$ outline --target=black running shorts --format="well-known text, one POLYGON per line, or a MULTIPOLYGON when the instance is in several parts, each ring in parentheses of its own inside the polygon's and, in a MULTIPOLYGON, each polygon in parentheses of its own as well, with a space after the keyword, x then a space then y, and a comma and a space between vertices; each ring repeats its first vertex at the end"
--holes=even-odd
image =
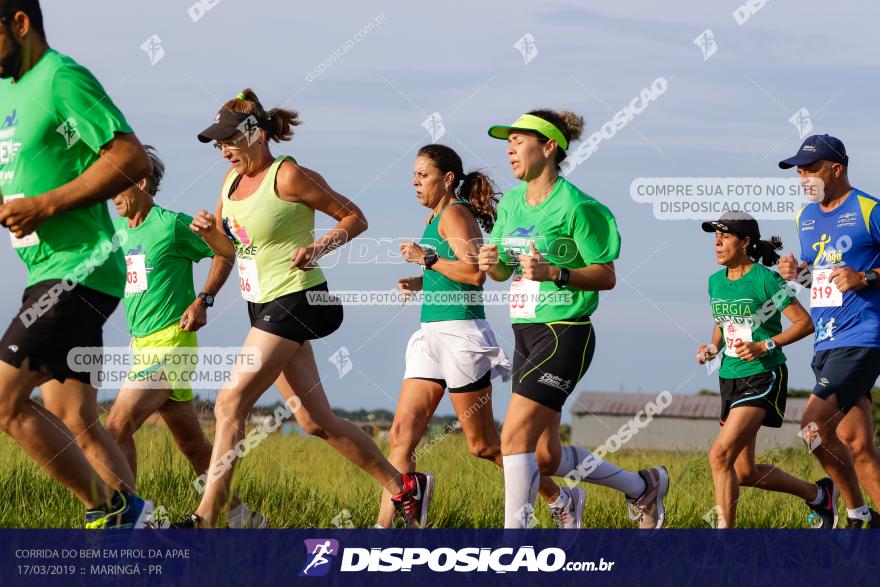
POLYGON ((68 353, 76 347, 103 347, 102 329, 105 322, 117 307, 120 299, 78 284, 69 289, 59 280, 47 280, 28 287, 22 296, 22 305, 0 341, 0 360, 18 368, 27 357, 30 370, 43 372, 62 382, 70 378, 90 384, 90 372, 73 371, 68 365, 68 353))
POLYGON ((595 349, 595 336, 589 316, 578 319, 548 323, 524 324, 514 324, 515 348, 513 363, 513 393, 518 394, 559 412, 579 381, 587 370, 592 360, 595 349))
POLYGON ((309 304, 309 292, 319 293, 329 291, 326 282, 308 289, 285 295, 268 302, 260 304, 249 302, 248 307, 249 316, 252 327, 262 330, 299 343, 325 337, 337 330, 343 321, 343 308, 337 297, 335 304, 309 304))
POLYGON ((782 364, 768 372, 750 376, 732 379, 720 378, 720 391, 722 399, 722 405, 720 423, 723 426, 733 408, 745 406, 760 407, 765 409, 766 414, 763 422, 763 426, 774 428, 780 428, 783 423, 787 397, 788 371, 786 365, 782 364))

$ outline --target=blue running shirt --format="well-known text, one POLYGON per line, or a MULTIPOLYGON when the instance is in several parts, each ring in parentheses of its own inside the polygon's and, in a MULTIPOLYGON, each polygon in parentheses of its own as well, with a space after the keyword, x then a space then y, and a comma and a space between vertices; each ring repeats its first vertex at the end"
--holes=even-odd
POLYGON ((880 289, 848 291, 840 295, 832 285, 823 283, 828 271, 842 266, 861 272, 880 266, 880 200, 854 188, 842 204, 832 212, 823 212, 818 204, 812 203, 802 209, 797 221, 801 250, 801 260, 809 264, 813 274, 813 287, 811 291, 811 314, 815 327, 815 352, 842 347, 880 347, 880 289))

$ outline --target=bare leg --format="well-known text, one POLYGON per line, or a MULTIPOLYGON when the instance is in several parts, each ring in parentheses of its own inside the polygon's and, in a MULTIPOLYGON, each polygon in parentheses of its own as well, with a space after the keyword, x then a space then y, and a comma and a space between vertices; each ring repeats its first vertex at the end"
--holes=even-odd
POLYGON ((98 475, 89 463, 81 448, 77 445, 69 431, 57 417, 29 398, 34 388, 47 380, 47 375, 29 370, 27 358, 19 369, 0 360, 0 428, 9 435, 38 463, 55 479, 67 487, 88 510, 109 503, 114 492, 98 475))
POLYGON ((380 486, 395 495, 404 490, 400 472, 387 461, 373 440, 357 426, 333 413, 322 387, 310 343, 306 342, 289 360, 275 383, 288 403, 299 400, 300 404, 295 413, 296 421, 306 433, 324 439, 342 455, 374 478, 380 486))
POLYGON ((854 466, 852 456, 848 448, 842 443, 837 434, 837 428, 845 416, 839 409, 836 396, 832 395, 825 400, 811 394, 800 423, 804 428, 814 422, 821 440, 813 453, 839 489, 847 508, 856 509, 866 505, 859 487, 859 481, 854 466))
POLYGON ((215 405, 216 428, 214 445, 204 493, 196 513, 208 527, 215 525, 221 509, 227 504, 235 465, 241 455, 236 445, 244 437, 247 415, 256 402, 278 376, 282 368, 301 346, 297 343, 257 329, 251 328, 240 353, 244 358, 240 364, 251 364, 253 358, 260 361, 260 370, 248 373, 237 366, 233 368, 230 380, 219 392, 215 405))
POLYGON ((880 453, 874 443, 873 424, 873 408, 871 400, 864 396, 847 414, 840 423, 837 430, 838 436, 852 455, 855 468, 859 480, 873 502, 875 507, 880 507, 880 453))
POLYGON ((107 484, 114 489, 135 492, 135 483, 133 473, 122 451, 101 423, 97 403, 97 390, 85 383, 69 378, 63 383, 53 379, 40 386, 45 407, 63 421, 72 434, 94 469, 107 484))
MULTIPOLYGON (((418 379, 403 379, 400 394, 389 436, 390 448, 388 460, 398 471, 405 473, 416 471, 416 448, 423 437, 431 419, 444 393, 444 388, 435 382, 418 379)), ((387 528, 393 526, 394 508, 389 491, 383 490, 377 524, 387 528)))
POLYGON ((172 390, 162 389, 147 389, 138 386, 136 382, 127 382, 120 390, 110 411, 106 425, 107 430, 123 452, 130 467, 135 481, 137 476, 137 453, 133 435, 142 426, 146 419, 165 403, 172 390))
POLYGON ((809 502, 814 501, 818 495, 818 488, 815 483, 804 481, 791 475, 783 470, 769 464, 757 464, 755 458, 756 436, 749 443, 739 454, 734 465, 739 485, 759 488, 765 490, 790 494, 809 502))

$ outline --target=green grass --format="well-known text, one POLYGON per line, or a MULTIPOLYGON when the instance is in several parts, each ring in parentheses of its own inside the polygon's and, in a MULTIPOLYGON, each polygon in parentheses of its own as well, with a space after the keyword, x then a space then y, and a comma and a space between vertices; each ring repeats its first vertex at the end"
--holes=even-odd
MULTIPOLYGON (((375 522, 380 494, 377 484, 319 439, 272 434, 242 461, 236 473, 235 486, 243 500, 269 517, 273 527, 332 527, 332 519, 347 509, 355 527, 369 527, 375 522)), ((435 527, 464 528, 503 527, 503 477, 500 469, 490 463, 471 458, 460 433, 445 438, 425 454, 424 445, 420 451, 419 469, 433 472, 438 480, 430 512, 430 524, 435 527)), ((83 509, 70 493, 52 479, 5 435, 0 438, 0 494, 4 503, 0 511, 0 527, 83 527, 83 509)), ((631 470, 662 464, 668 468, 673 482, 667 500, 667 527, 706 528, 703 516, 714 506, 711 474, 704 454, 677 452, 637 452, 621 450, 607 459, 631 470)), ((199 498, 192 484, 194 474, 165 429, 147 425, 135 436, 139 451, 139 493, 167 509, 175 520, 194 510, 199 498)), ((805 527, 808 509, 795 497, 742 487, 738 510, 738 527, 790 528, 805 527)), ((593 485, 584 485, 588 497, 585 512, 586 527, 630 528, 634 525, 627 517, 623 497, 613 490, 593 485)), ((818 463, 804 450, 778 450, 759 456, 759 462, 774 463, 799 478, 811 480, 823 476, 818 463)), ((545 505, 537 504, 539 527, 553 527, 545 505)))

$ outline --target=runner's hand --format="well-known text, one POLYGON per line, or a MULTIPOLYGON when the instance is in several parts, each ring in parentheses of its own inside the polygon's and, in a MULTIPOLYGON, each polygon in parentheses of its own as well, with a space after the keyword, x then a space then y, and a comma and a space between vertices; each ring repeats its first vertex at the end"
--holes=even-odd
POLYGON ((555 267, 546 261, 543 256, 536 249, 533 240, 530 244, 531 253, 527 254, 521 254, 519 257, 523 278, 535 281, 551 281, 555 278, 552 272, 555 267))
POLYGON ((739 358, 745 361, 751 361, 760 357, 766 353, 765 347, 762 342, 747 342, 741 341, 734 344, 734 349, 738 357, 739 358))
POLYGON ((399 291, 403 293, 404 299, 403 306, 411 298, 414 292, 422 290, 423 284, 423 278, 419 276, 417 277, 408 277, 399 279, 397 285, 399 291))
POLYGON ((829 279, 841 292, 852 291, 858 291, 868 286, 862 272, 857 272, 850 268, 837 268, 831 272, 829 279))
POLYGON ((399 244, 400 251, 404 258, 408 262, 415 263, 420 265, 424 265, 426 253, 419 245, 414 242, 407 242, 399 244))
POLYGON ((195 233, 203 237, 210 233, 214 229, 216 228, 216 219, 214 215, 208 211, 202 210, 195 215, 191 224, 190 225, 190 229, 195 233))
POLYGON ((306 271, 314 268, 318 258, 320 257, 321 248, 318 246, 313 244, 308 246, 294 249, 291 258, 290 269, 300 269, 306 271))
POLYGON ((792 253, 788 253, 788 254, 780 258, 778 262, 778 266, 781 277, 787 281, 791 281, 797 278, 798 272, 798 264, 796 259, 792 253))
POLYGON ((702 365, 712 360, 717 355, 718 351, 717 347, 713 344, 710 343, 709 345, 701 345, 698 349, 697 356, 697 360, 698 364, 702 365))
POLYGON ((48 217, 47 211, 39 196, 35 197, 27 197, 6 201, 0 205, 0 224, 10 230, 16 237, 21 238, 34 232, 48 217))
POLYGON ((483 244, 480 248, 477 257, 478 267, 480 271, 485 272, 492 270, 499 262, 500 258, 497 244, 483 244))
POLYGON ((194 332, 198 330, 207 323, 207 307, 200 299, 196 299, 187 309, 182 316, 179 323, 181 330, 189 332, 194 332))

